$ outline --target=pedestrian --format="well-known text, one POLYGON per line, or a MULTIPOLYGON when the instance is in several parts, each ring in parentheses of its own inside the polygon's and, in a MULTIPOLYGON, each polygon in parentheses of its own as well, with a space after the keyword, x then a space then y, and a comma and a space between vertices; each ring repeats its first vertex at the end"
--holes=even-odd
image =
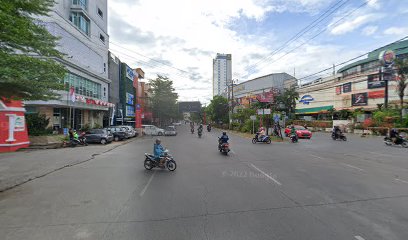
POLYGON ((68 134, 69 132, 69 140, 72 141, 74 137, 74 132, 72 128, 70 128, 68 134))

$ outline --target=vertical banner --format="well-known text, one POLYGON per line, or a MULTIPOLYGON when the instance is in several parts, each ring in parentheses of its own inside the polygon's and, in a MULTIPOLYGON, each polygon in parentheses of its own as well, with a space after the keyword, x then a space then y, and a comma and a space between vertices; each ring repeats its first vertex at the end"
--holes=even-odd
POLYGON ((133 86, 135 89, 135 128, 142 128, 142 112, 140 103, 141 97, 140 91, 139 76, 136 70, 137 69, 133 70, 133 86))

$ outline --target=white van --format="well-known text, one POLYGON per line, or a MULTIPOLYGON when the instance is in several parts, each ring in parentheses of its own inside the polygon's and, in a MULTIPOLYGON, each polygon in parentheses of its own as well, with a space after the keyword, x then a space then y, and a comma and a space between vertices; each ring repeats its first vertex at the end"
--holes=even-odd
POLYGON ((153 125, 142 125, 143 130, 143 134, 148 135, 154 135, 163 136, 165 134, 165 130, 157 127, 153 125))

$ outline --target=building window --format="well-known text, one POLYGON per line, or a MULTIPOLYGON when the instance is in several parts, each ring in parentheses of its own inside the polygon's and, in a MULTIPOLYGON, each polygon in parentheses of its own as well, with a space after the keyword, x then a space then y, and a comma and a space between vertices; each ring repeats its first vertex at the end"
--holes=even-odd
POLYGON ((103 72, 106 73, 106 63, 103 63, 103 72))
POLYGON ((64 78, 64 84, 69 86, 70 89, 70 87, 74 87, 75 93, 81 95, 94 98, 101 99, 101 84, 92 81, 83 77, 75 75, 71 73, 68 73, 64 78))
POLYGON ((99 7, 97 10, 98 15, 102 18, 103 18, 103 13, 101 9, 99 7))
POLYGON ((89 1, 85 0, 74 0, 72 1, 73 5, 78 5, 80 6, 86 10, 87 10, 87 2, 89 1))
POLYGON ((90 21, 87 19, 85 17, 82 13, 76 12, 72 12, 69 20, 79 29, 83 32, 88 35, 90 34, 90 21))
POLYGON ((105 38, 101 33, 99 37, 102 42, 105 43, 105 38))

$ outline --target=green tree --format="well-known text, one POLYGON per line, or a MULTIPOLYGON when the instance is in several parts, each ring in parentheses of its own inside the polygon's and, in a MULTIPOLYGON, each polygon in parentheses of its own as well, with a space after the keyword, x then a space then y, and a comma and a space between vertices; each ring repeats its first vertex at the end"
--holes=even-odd
POLYGON ((299 93, 297 92, 295 87, 290 87, 292 88, 286 88, 283 93, 276 98, 276 103, 284 105, 284 109, 288 114, 289 115, 294 114, 296 107, 296 103, 299 98, 299 93))
POLYGON ((408 81, 407 77, 408 73, 408 60, 406 59, 402 60, 398 59, 399 60, 396 60, 397 73, 399 77, 399 79, 397 83, 397 93, 400 99, 400 109, 401 107, 400 118, 402 122, 402 113, 404 106, 404 101, 405 91, 408 85, 408 81))
POLYGON ((224 123, 228 123, 228 100, 225 98, 221 96, 214 96, 210 103, 206 108, 206 113, 208 118, 217 123, 221 122, 224 123))
POLYGON ((54 4, 54 0, 35 0, 31 1, 23 0, 0 0, 0 96, 7 98, 30 100, 45 100, 58 98, 59 96, 54 90, 59 90, 64 88, 62 81, 65 71, 64 67, 54 60, 62 57, 62 54, 55 49, 58 39, 49 33, 33 16, 47 15, 51 8, 54 4))
POLYGON ((179 116, 177 104, 178 95, 175 91, 173 86, 173 82, 168 78, 164 76, 158 75, 156 79, 149 80, 151 88, 149 91, 152 93, 151 102, 151 106, 154 117, 159 118, 159 123, 161 126, 167 123, 169 123, 174 119, 178 118, 179 116))

